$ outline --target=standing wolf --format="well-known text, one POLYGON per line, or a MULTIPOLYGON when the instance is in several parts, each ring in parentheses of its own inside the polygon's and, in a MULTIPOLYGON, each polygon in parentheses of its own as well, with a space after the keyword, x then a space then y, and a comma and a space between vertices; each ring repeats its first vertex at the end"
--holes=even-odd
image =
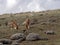
POLYGON ((30 27, 30 19, 28 17, 24 22, 23 24, 25 24, 25 28, 27 31, 30 27))
POLYGON ((18 29, 18 26, 15 20, 11 20, 13 21, 9 22, 9 25, 11 29, 13 28, 14 29, 18 29))

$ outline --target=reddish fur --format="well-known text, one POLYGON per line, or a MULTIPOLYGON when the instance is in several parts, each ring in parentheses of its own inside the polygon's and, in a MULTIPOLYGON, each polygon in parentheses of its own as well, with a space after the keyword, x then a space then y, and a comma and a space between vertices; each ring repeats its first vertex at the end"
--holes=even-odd
POLYGON ((25 25, 27 31, 29 29, 30 19, 26 19, 26 24, 25 25))
POLYGON ((18 29, 18 25, 17 25, 16 21, 11 21, 11 25, 10 23, 11 28, 15 28, 18 29))

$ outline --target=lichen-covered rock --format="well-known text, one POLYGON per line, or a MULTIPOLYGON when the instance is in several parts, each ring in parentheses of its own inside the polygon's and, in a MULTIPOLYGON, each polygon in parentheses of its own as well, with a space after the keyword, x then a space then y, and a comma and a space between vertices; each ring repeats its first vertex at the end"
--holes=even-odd
POLYGON ((25 35, 22 33, 15 33, 17 34, 13 34, 10 38, 10 39, 15 40, 22 39, 20 38, 25 39, 25 35))
POLYGON ((11 44, 12 42, 12 40, 8 39, 0 39, 0 43, 7 44, 11 44))
POLYGON ((41 39, 40 38, 40 35, 36 33, 29 33, 26 38, 26 40, 32 41, 37 40, 41 39))

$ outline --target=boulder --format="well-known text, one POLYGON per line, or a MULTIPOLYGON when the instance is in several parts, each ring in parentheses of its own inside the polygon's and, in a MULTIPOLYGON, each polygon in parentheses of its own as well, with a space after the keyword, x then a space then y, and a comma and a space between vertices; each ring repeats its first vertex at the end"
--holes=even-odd
POLYGON ((0 45, 3 45, 3 43, 0 43, 0 45))
POLYGON ((12 42, 12 40, 8 39, 0 39, 0 43, 5 44, 11 44, 12 42))
POLYGON ((40 35, 36 33, 29 33, 26 38, 26 40, 32 41, 39 40, 40 40, 40 35))
POLYGON ((15 33, 17 34, 13 34, 10 38, 12 40, 24 39, 23 40, 27 37, 23 34, 25 33, 15 33))
POLYGON ((18 45, 20 44, 16 41, 15 41, 10 45, 18 45))

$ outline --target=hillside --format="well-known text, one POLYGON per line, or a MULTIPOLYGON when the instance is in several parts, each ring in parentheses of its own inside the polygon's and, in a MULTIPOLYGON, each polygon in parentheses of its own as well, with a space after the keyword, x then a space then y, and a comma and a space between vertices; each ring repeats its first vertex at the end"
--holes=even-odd
POLYGON ((27 17, 29 17, 32 23, 33 22, 35 23, 30 25, 31 27, 29 30, 29 32, 33 32, 37 33, 41 35, 41 37, 45 37, 50 39, 46 41, 46 40, 32 41, 33 42, 29 41, 24 41, 21 43, 19 44, 22 45, 60 45, 60 10, 49 10, 51 11, 47 10, 49 11, 35 12, 28 12, 22 13, 10 14, 6 14, 0 15, 0 39, 5 38, 9 38, 11 35, 19 32, 19 33, 23 31, 22 30, 26 29, 25 28, 23 24, 22 26, 22 24, 27 17), (5 23, 10 21, 11 20, 16 20, 19 26, 19 30, 13 30, 15 29, 11 30, 7 25, 6 27, 5 23), (55 35, 48 35, 43 32, 48 30, 52 30, 57 34, 55 35))

